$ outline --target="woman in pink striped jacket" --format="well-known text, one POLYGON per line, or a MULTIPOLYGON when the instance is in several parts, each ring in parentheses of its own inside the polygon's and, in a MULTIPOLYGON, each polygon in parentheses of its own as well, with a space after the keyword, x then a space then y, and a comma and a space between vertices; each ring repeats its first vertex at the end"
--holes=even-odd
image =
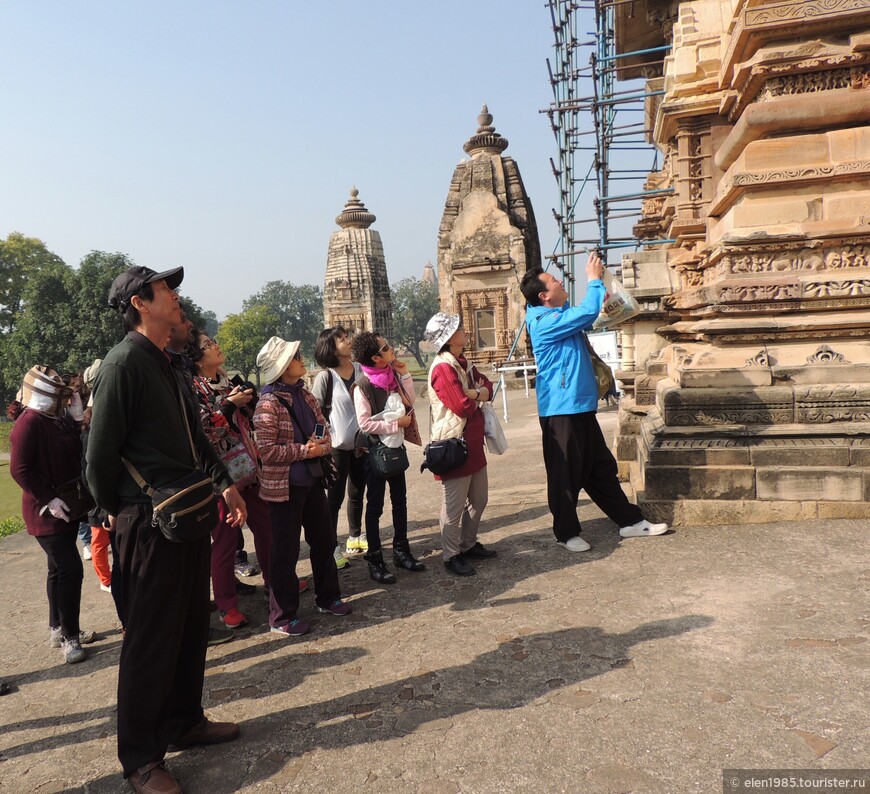
POLYGON ((273 336, 258 353, 257 364, 267 385, 263 387, 253 418, 261 466, 259 478, 261 499, 269 503, 272 528, 272 543, 270 559, 270 624, 272 632, 286 636, 301 636, 309 631, 310 624, 298 616, 299 599, 298 580, 295 570, 300 548, 300 534, 303 529, 308 543, 316 594, 316 611, 341 616, 351 613, 351 608, 342 601, 333 551, 336 543, 325 493, 320 458, 331 453, 331 441, 317 400, 305 386, 303 378, 306 370, 298 341, 289 342, 273 336))

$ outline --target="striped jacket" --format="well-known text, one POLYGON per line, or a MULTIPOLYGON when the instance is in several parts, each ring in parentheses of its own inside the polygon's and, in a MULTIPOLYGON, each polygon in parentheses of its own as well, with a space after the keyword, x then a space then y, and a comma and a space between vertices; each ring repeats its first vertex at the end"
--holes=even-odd
MULTIPOLYGON (((259 480, 261 498, 268 502, 283 502, 289 500, 289 471, 291 463, 305 459, 307 439, 294 440, 294 427, 288 410, 275 393, 270 393, 260 397, 253 418, 260 461, 259 480)), ((318 423, 327 424, 317 400, 307 388, 303 388, 302 393, 305 401, 314 413, 318 423)), ((326 454, 331 453, 331 440, 327 429, 325 440, 326 454)), ((292 396, 284 392, 281 398, 292 405, 292 396)))

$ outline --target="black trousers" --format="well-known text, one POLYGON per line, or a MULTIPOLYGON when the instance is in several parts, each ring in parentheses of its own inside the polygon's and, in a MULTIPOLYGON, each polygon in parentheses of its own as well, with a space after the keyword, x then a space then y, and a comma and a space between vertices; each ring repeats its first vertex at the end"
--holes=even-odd
POLYGON ((210 536, 188 543, 176 543, 166 540, 158 528, 151 526, 151 509, 148 504, 123 507, 116 519, 116 539, 120 557, 126 630, 120 658, 118 688, 118 753, 126 778, 143 765, 163 759, 169 744, 200 722, 203 716, 201 704, 209 623, 209 584, 210 536))
POLYGON ((332 456, 338 470, 338 479, 329 490, 328 495, 329 508, 331 513, 333 530, 337 540, 337 531, 339 514, 346 492, 348 501, 347 508, 347 515, 350 537, 360 537, 361 531, 363 508, 363 497, 366 479, 363 457, 356 457, 355 450, 344 450, 332 449, 332 456))
POLYGON ((387 484, 389 484, 394 533, 393 546, 407 544, 407 491, 405 471, 386 479, 373 473, 367 455, 365 459, 366 483, 366 495, 365 526, 369 553, 380 551, 381 545, 379 525, 383 511, 387 484))
POLYGON ((539 418, 543 437, 543 452, 547 476, 548 504, 553 517, 553 530, 557 540, 563 542, 580 534, 581 528, 576 509, 580 490, 584 489, 596 505, 620 527, 632 525, 644 519, 641 510, 629 502, 617 480, 617 464, 604 439, 595 412, 582 413, 539 418))
POLYGON ((48 569, 46 587, 49 609, 49 627, 61 627, 63 637, 68 638, 78 637, 80 630, 79 620, 83 572, 82 562, 76 545, 77 535, 77 526, 71 526, 68 531, 53 535, 39 536, 36 539, 47 555, 48 569))
POLYGON ((299 605, 299 586, 296 570, 300 549, 300 535, 304 528, 305 539, 310 548, 310 559, 315 590, 315 603, 322 607, 327 607, 341 596, 334 555, 335 542, 331 526, 325 490, 317 484, 309 487, 291 485, 289 501, 269 503, 272 531, 272 539, 269 574, 270 592, 269 620, 272 627, 281 627, 296 618, 299 605))

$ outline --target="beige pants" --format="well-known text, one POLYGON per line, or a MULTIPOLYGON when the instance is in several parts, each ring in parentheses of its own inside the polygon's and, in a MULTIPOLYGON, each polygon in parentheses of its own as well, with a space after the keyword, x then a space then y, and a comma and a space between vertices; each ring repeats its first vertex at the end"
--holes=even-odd
POLYGON ((488 500, 488 479, 487 468, 485 465, 481 470, 469 476, 442 481, 442 504, 440 520, 442 538, 443 556, 446 560, 471 548, 476 542, 481 517, 488 500))

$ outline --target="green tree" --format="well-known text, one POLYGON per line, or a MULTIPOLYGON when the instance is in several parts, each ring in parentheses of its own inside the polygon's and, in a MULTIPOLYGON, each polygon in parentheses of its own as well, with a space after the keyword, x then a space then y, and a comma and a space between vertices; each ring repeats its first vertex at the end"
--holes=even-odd
POLYGON ((216 315, 213 311, 203 309, 188 297, 181 294, 180 299, 180 303, 185 314, 198 330, 206 333, 209 337, 214 338, 217 333, 219 326, 216 315))
POLYGON ((323 327, 323 300, 321 288, 315 285, 304 285, 298 286, 285 281, 270 281, 260 291, 243 302, 243 311, 259 306, 266 306, 278 320, 274 334, 288 341, 299 340, 304 353, 308 358, 312 357, 316 339, 323 327))
POLYGON ((74 278, 70 295, 75 323, 67 360, 70 371, 85 368, 96 358, 103 358, 108 351, 124 337, 119 313, 108 306, 108 294, 112 281, 122 272, 135 263, 125 254, 92 251, 81 260, 78 270, 73 272, 74 278))
POLYGON ((411 277, 399 281, 391 289, 393 312, 393 342, 411 352, 421 367, 426 367, 419 348, 427 322, 440 308, 439 293, 436 285, 411 277))
POLYGON ((262 305, 253 305, 240 313, 229 315, 221 324, 216 338, 226 358, 226 363, 229 368, 237 370, 247 379, 252 372, 256 373, 258 385, 260 381, 260 371, 256 364, 257 354, 268 339, 277 334, 278 318, 269 307, 262 305))
POLYGON ((22 306, 23 291, 28 280, 47 267, 53 267, 64 264, 61 258, 48 250, 42 240, 27 237, 18 232, 11 232, 5 240, 0 240, 0 333, 7 333, 14 328, 22 306))
POLYGON ((6 338, 4 348, 3 375, 7 396, 16 392, 28 368, 38 363, 48 364, 63 373, 75 368, 68 366, 70 342, 76 335, 76 312, 69 297, 76 292, 75 276, 72 270, 62 262, 44 266, 25 282, 21 295, 21 308, 13 330, 6 338))

